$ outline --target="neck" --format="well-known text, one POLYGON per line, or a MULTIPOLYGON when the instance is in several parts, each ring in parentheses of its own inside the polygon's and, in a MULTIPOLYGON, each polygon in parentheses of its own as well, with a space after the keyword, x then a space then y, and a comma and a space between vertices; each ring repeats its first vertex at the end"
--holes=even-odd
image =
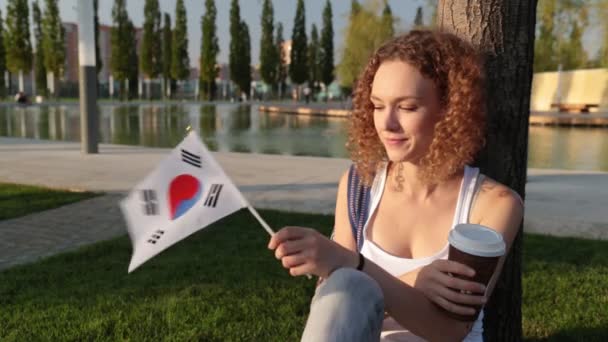
POLYGON ((421 167, 417 164, 409 162, 391 162, 388 175, 392 190, 401 193, 407 197, 417 200, 423 201, 427 200, 440 189, 451 183, 452 180, 457 179, 460 174, 460 172, 449 180, 438 184, 431 184, 423 182, 419 176, 421 172, 421 167))

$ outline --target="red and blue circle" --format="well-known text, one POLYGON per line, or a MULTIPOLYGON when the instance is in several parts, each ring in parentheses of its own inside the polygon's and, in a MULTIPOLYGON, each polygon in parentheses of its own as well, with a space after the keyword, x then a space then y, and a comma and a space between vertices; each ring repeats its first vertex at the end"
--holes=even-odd
POLYGON ((203 187, 200 181, 192 175, 186 174, 181 174, 171 180, 168 191, 168 198, 171 220, 175 220, 183 215, 194 206, 201 196, 203 187))

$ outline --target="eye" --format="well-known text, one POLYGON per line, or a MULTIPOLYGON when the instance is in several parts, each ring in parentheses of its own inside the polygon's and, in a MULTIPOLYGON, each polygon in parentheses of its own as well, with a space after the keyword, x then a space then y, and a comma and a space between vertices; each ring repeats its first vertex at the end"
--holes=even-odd
POLYGON ((407 111, 412 112, 417 110, 418 108, 418 106, 398 106, 399 110, 407 111))

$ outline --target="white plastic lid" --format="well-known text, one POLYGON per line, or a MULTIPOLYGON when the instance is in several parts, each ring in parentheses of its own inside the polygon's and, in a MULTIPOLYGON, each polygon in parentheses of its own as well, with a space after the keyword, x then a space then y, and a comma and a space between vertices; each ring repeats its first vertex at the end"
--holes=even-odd
POLYGON ((502 235, 495 231, 485 226, 474 224, 459 224, 450 231, 448 239, 450 244, 463 252, 473 255, 484 257, 495 257, 504 255, 506 247, 502 235))

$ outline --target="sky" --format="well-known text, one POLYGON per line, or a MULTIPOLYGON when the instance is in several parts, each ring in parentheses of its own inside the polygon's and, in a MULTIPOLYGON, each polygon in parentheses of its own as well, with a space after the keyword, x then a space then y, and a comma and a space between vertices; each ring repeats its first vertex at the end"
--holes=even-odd
MULTIPOLYGON (((204 0, 184 0, 187 14, 190 64, 194 67, 198 67, 198 60, 200 53, 201 29, 201 18, 204 13, 204 0)), ((261 29, 260 25, 263 0, 239 0, 241 17, 247 23, 250 32, 252 53, 252 64, 257 64, 259 60, 259 52, 261 29)), ((218 63, 227 63, 230 39, 229 32, 229 13, 231 0, 216 0, 217 14, 217 19, 216 23, 220 48, 218 63)), ((403 32, 410 29, 414 19, 417 7, 426 5, 427 0, 389 0, 393 15, 400 19, 396 27, 396 32, 403 32)), ((336 64, 339 60, 339 53, 343 38, 343 32, 347 22, 347 17, 350 11, 350 0, 330 0, 333 12, 334 45, 336 52, 336 64)), ((297 0, 273 0, 275 24, 280 21, 283 25, 284 40, 290 39, 293 25, 297 0)), ((305 0, 307 35, 310 35, 312 24, 316 24, 320 33, 322 25, 322 13, 326 0, 305 0)), ((143 23, 143 12, 145 0, 126 0, 128 13, 136 27, 141 27, 143 23)), ((63 22, 76 22, 77 15, 76 10, 77 0, 59 0, 60 15, 63 22)), ((114 0, 99 0, 99 16, 100 24, 112 25, 111 12, 114 0)), ((175 19, 175 0, 158 0, 162 11, 170 14, 173 26, 175 19)), ((0 0, 0 9, 5 17, 7 0, 0 0)), ((44 0, 38 0, 42 8, 44 0)))

